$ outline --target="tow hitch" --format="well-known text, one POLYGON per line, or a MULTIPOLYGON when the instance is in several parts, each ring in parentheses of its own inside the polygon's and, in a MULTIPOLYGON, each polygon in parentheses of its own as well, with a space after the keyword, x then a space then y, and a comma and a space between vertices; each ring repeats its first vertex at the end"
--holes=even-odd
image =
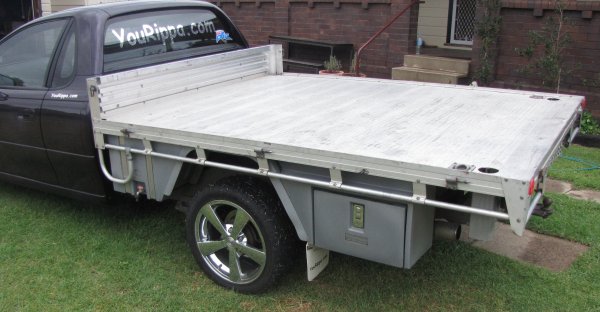
POLYGON ((539 202, 534 209, 532 213, 534 215, 544 218, 544 219, 548 217, 553 213, 553 209, 549 207, 553 204, 551 199, 544 197, 540 204, 539 202))

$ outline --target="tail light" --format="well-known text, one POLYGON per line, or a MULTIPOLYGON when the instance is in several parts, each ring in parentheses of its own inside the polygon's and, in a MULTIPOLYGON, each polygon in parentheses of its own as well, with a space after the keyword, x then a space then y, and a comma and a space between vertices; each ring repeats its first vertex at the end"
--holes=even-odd
POLYGON ((532 178, 530 181, 529 185, 528 194, 530 197, 533 193, 535 188, 535 178, 532 178))

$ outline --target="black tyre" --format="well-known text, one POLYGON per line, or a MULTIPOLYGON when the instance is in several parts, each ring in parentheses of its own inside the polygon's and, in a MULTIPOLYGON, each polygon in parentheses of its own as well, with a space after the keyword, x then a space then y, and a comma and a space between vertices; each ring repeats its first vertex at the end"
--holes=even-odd
POLYGON ((272 190, 259 180, 246 177, 234 176, 223 180, 199 192, 194 198, 186 220, 187 241, 196 260, 207 276, 220 285, 244 293, 259 293, 271 287, 284 272, 290 262, 288 250, 294 246, 292 227, 279 201, 272 190))

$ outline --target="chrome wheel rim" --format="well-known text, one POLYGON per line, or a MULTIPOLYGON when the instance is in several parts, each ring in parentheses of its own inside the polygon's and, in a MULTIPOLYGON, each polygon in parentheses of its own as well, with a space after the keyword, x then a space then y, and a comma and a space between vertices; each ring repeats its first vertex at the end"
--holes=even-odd
POLYGON ((237 284, 247 284, 253 282, 261 275, 266 263, 266 250, 263 236, 254 219, 240 206, 230 201, 224 200, 213 200, 202 206, 195 220, 194 228, 197 247, 204 261, 213 272, 230 283, 237 284))

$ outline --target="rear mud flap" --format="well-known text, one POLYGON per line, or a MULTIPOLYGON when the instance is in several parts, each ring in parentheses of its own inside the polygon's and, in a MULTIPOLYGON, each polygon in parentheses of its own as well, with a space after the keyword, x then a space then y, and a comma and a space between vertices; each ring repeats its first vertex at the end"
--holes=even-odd
POLYGON ((329 262, 329 250, 324 249, 320 248, 307 244, 306 247, 307 271, 308 282, 314 280, 327 266, 329 262))

